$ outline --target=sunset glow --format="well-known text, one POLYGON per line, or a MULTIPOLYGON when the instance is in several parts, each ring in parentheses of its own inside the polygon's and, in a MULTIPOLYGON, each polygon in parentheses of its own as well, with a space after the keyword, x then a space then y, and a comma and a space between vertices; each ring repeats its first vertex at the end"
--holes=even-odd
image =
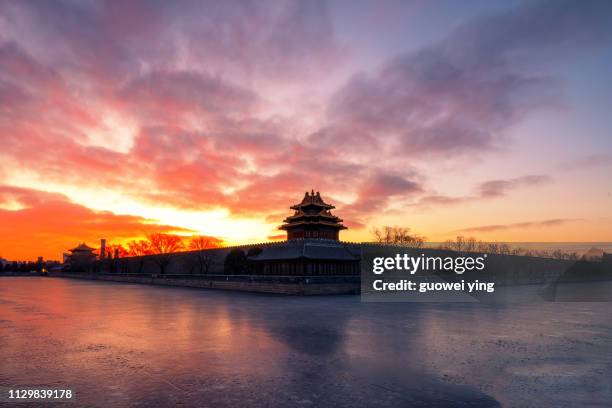
POLYGON ((342 232, 341 240, 370 241, 373 226, 401 225, 435 242, 461 235, 499 241, 612 241, 612 128, 608 113, 612 102, 611 2, 473 2, 459 6, 456 2, 272 2, 0 2, 0 257, 8 259, 60 258, 63 252, 82 241, 95 246, 101 237, 118 244, 153 232, 215 236, 229 244, 268 241, 284 234, 277 228, 306 190, 317 189, 349 229, 342 232))

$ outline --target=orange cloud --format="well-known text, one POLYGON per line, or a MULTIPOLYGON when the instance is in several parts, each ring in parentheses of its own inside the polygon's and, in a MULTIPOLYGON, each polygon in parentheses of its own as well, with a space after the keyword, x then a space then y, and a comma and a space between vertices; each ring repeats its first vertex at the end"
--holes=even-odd
POLYGON ((11 260, 32 259, 40 255, 48 259, 61 259, 61 254, 79 242, 84 241, 95 247, 100 238, 106 238, 114 242, 120 242, 129 239, 142 237, 153 232, 190 232, 188 230, 167 225, 158 225, 138 216, 118 215, 106 211, 97 212, 69 201, 64 195, 9 186, 0 186, 0 256, 11 260))

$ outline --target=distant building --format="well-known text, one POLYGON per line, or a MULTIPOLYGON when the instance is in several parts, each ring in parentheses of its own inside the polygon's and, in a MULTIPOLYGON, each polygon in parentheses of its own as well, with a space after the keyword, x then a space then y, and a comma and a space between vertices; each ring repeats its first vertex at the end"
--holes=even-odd
POLYGON ((65 265, 66 269, 77 271, 85 271, 89 270, 97 258, 95 252, 94 254, 95 248, 88 247, 85 243, 81 243, 81 244, 74 248, 70 250, 70 254, 64 258, 65 260, 65 265))
POLYGON ((312 190, 310 194, 306 192, 302 201, 299 203, 289 208, 295 210, 293 215, 286 218, 283 225, 278 228, 287 231, 287 240, 310 238, 321 239, 339 240, 339 231, 347 228, 342 223, 343 220, 331 214, 331 210, 335 208, 334 206, 324 202, 319 193, 312 190))

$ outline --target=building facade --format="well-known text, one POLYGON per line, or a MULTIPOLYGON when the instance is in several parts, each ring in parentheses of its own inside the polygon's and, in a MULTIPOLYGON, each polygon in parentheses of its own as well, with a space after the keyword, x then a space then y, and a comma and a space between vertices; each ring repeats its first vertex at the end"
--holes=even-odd
POLYGON ((252 273, 262 275, 311 276, 359 275, 360 271, 360 262, 361 248, 360 244, 344 243, 334 239, 295 239, 266 246, 256 255, 251 256, 247 259, 251 264, 252 273))
POLYGON ((68 251, 71 253, 65 257, 64 264, 64 268, 73 271, 89 271, 92 267, 97 259, 95 252, 94 254, 95 249, 86 245, 85 243, 81 243, 81 244, 74 248, 68 251))

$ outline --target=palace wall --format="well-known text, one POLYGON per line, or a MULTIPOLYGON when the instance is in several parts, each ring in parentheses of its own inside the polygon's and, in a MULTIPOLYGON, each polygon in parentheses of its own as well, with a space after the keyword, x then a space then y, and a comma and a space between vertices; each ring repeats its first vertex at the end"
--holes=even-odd
MULTIPOLYGON (((160 260, 157 256, 132 257, 95 262, 89 270, 81 271, 49 272, 50 276, 79 278, 121 282, 220 289, 283 294, 325 294, 358 293, 361 279, 360 271, 364 264, 370 265, 368 256, 375 250, 376 256, 407 252, 413 255, 460 256, 467 254, 435 249, 420 249, 380 244, 362 244, 320 240, 298 240, 273 243, 265 243, 169 254, 165 256, 164 274, 161 273, 160 260), (244 267, 228 270, 224 266, 227 255, 236 250, 241 250, 245 257, 244 267)), ((612 279, 612 269, 609 256, 602 262, 574 261, 511 255, 489 255, 487 259, 487 271, 485 275, 466 272, 462 275, 451 274, 446 276, 447 280, 475 279, 496 281, 498 285, 507 286, 548 284, 552 282, 580 282, 612 279)))
POLYGON ((245 274, 278 275, 359 275, 360 244, 321 240, 297 240, 291 241, 260 243, 195 251, 178 252, 170 254, 108 259, 92 263, 86 268, 82 268, 80 272, 158 275, 166 275, 238 275, 245 274), (241 250, 245 256, 244 263, 229 270, 225 267, 226 258, 231 251, 241 250), (309 257, 299 260, 311 246, 316 246, 319 250, 309 257), (272 253, 274 259, 259 260, 257 255, 262 253, 266 255, 272 253), (300 263, 300 268, 294 267, 300 263))

